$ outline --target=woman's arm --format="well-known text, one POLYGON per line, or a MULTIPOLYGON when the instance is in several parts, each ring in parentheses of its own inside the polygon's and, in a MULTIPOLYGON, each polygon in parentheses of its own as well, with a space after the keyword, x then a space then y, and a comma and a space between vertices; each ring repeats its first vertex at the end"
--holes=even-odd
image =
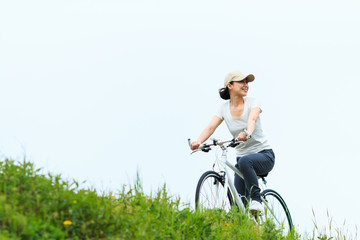
MULTIPOLYGON (((248 118, 247 127, 247 131, 250 135, 254 132, 255 128, 256 122, 259 116, 262 111, 259 107, 256 107, 251 110, 248 118)), ((239 142, 240 141, 245 141, 247 140, 247 136, 245 132, 241 131, 238 137, 239 142)))
POLYGON ((217 116, 214 116, 211 120, 210 122, 202 132, 196 141, 195 141, 191 143, 191 149, 194 150, 196 149, 211 136, 216 129, 222 122, 223 120, 217 116))

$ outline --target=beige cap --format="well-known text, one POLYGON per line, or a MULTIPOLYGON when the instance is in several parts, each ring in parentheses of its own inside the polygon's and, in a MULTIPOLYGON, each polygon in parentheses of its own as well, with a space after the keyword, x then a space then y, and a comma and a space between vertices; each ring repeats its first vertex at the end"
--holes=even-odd
POLYGON ((224 83, 224 87, 226 87, 228 83, 232 82, 233 81, 241 81, 245 79, 247 79, 249 83, 250 82, 254 81, 255 78, 253 74, 250 74, 246 75, 242 73, 241 72, 236 70, 229 73, 225 78, 224 83))

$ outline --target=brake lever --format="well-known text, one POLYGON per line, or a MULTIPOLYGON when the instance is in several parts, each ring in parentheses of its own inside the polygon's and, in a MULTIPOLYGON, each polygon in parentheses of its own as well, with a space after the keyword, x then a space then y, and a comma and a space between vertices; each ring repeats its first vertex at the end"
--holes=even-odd
MULTIPOLYGON (((203 145, 200 145, 198 149, 192 151, 191 154, 192 154, 198 151, 208 152, 212 149, 211 148, 210 146, 206 144, 201 144, 203 145)), ((191 150, 191 140, 192 139, 188 138, 188 144, 191 150)), ((218 140, 214 139, 211 140, 213 140, 213 144, 216 145, 217 145, 218 140)))
POLYGON ((208 152, 212 149, 211 148, 207 146, 202 146, 202 147, 192 151, 190 154, 192 154, 199 151, 208 152))
POLYGON ((212 149, 210 147, 204 146, 201 148, 201 151, 206 152, 208 152, 212 149))

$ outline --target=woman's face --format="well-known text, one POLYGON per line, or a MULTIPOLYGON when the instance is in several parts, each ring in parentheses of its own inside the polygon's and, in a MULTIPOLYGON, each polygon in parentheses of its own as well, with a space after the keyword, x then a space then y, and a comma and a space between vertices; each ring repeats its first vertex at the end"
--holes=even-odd
POLYGON ((249 87, 247 79, 241 81, 237 81, 233 82, 231 91, 244 97, 245 95, 246 97, 249 89, 249 87))

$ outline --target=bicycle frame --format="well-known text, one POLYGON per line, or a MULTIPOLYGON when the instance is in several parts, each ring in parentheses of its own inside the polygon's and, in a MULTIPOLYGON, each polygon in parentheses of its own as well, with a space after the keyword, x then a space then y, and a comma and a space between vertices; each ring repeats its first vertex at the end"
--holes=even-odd
MULTIPOLYGON (((222 152, 221 157, 219 160, 217 157, 217 162, 222 168, 225 173, 225 189, 227 189, 227 185, 229 187, 236 202, 237 206, 242 206, 244 209, 244 206, 241 200, 233 182, 234 181, 230 181, 229 175, 230 173, 228 168, 229 168, 239 176, 242 178, 244 178, 242 173, 227 160, 227 150, 224 146, 224 148, 220 147, 222 148, 222 152)), ((275 216, 274 212, 271 209, 268 205, 268 204, 261 196, 262 200, 262 201, 266 207, 271 213, 274 217, 275 216)), ((275 218, 278 223, 280 223, 278 219, 275 218)))
MULTIPOLYGON (((220 142, 216 139, 212 139, 214 143, 201 145, 199 149, 193 151, 192 153, 199 151, 203 151, 206 152, 210 151, 212 146, 219 146, 222 151, 220 159, 217 154, 215 163, 219 166, 220 172, 225 173, 224 180, 224 189, 230 189, 230 190, 238 208, 246 212, 246 206, 244 206, 241 200, 241 196, 238 193, 232 180, 234 180, 230 176, 231 172, 230 169, 238 175, 239 177, 244 178, 242 173, 232 164, 227 160, 227 156, 228 150, 227 148, 236 146, 242 142, 236 140, 236 139, 220 142), (229 145, 225 146, 226 143, 230 143, 229 145)), ((261 199, 265 206, 264 207, 277 223, 281 226, 284 223, 279 219, 278 219, 269 202, 261 195, 261 199)), ((284 207, 287 215, 288 214, 287 218, 290 225, 290 231, 292 227, 292 223, 290 214, 284 201, 282 207, 284 207)), ((277 193, 273 190, 268 189, 263 191, 268 195, 270 191, 277 193)), ((265 186, 267 182, 263 179, 265 186)), ((219 192, 215 193, 218 197, 219 192)), ((190 146, 190 139, 188 139, 190 146)), ((283 201, 281 197, 279 197, 283 201)), ((266 218, 266 212, 265 215, 266 218)))

